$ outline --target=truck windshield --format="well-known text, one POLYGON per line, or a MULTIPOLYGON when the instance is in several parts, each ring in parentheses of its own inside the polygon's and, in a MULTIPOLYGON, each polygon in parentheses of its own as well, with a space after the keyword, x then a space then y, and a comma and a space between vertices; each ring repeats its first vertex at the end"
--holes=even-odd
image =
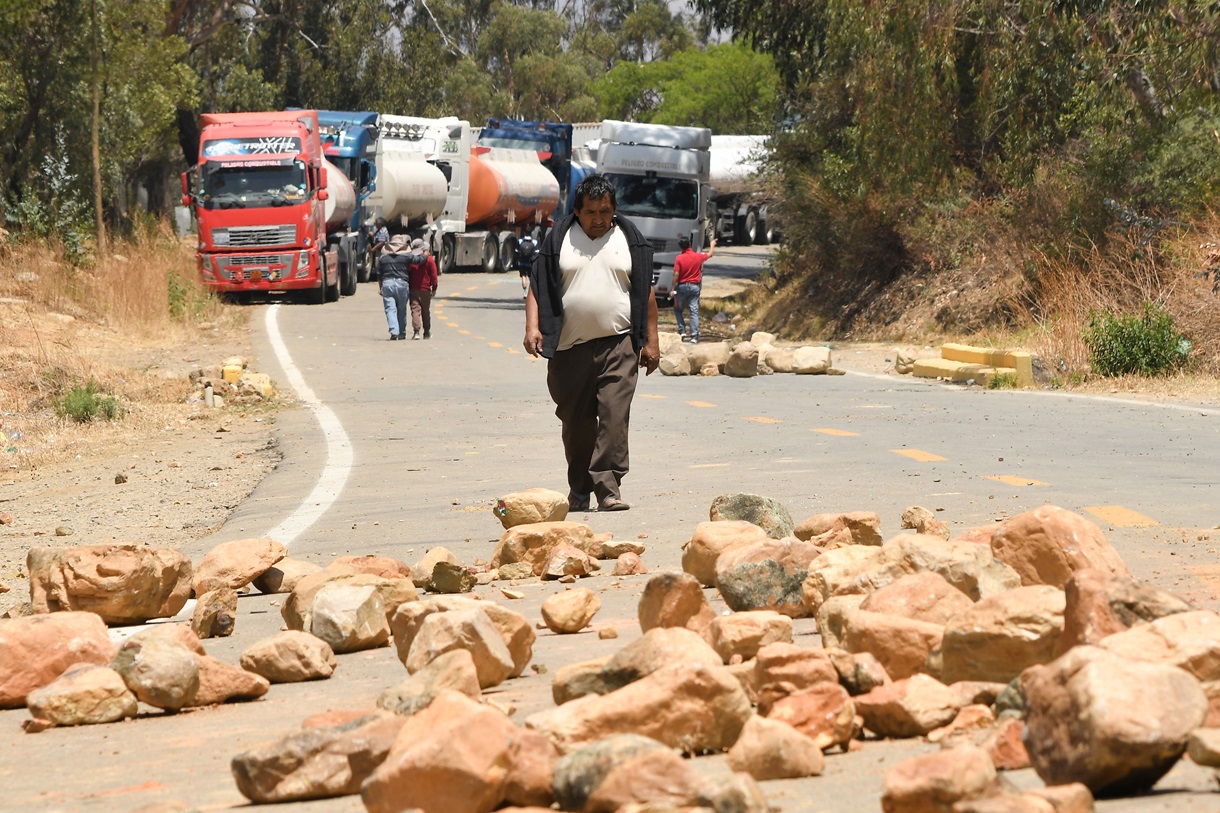
POLYGON ((694 181, 671 178, 613 173, 607 173, 606 177, 615 185, 618 211, 629 216, 656 218, 696 219, 698 215, 698 184, 694 181))
POLYGON ((359 187, 360 179, 358 175, 359 165, 359 158, 328 155, 327 158, 331 163, 342 171, 346 177, 359 187))
POLYGON ((480 136, 478 143, 483 146, 536 151, 550 151, 547 143, 541 140, 529 140, 525 139, 499 136, 480 136))
POLYGON ((265 162, 209 161, 205 163, 201 181, 201 197, 205 208, 249 208, 290 205, 302 202, 307 196, 308 191, 305 164, 301 161, 291 159, 276 163, 265 162))

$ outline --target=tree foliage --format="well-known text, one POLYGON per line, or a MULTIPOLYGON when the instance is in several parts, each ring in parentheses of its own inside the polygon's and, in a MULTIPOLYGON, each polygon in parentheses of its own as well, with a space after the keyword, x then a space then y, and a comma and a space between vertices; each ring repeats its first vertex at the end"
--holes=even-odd
MULTIPOLYGON (((937 254, 929 227, 969 210, 994 212, 997 228, 1020 230, 1036 255, 1084 257, 1115 224, 1107 199, 1154 218, 1175 219, 1215 208, 1219 174, 1220 4, 1206 0, 885 0, 693 0, 701 14, 775 60, 790 127, 776 142, 773 163, 785 189, 784 206, 796 226, 788 230, 790 264, 780 272, 814 266, 843 283, 850 296, 872 296, 898 273, 958 260, 937 254)), ((961 217, 957 231, 965 235, 971 228, 961 217)))

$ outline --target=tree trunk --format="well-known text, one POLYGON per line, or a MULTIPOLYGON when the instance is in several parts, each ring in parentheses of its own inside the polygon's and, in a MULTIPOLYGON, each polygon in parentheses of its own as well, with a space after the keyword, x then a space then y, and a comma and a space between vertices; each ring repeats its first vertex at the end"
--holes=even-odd
POLYGON ((91 22, 92 36, 91 59, 91 95, 92 99, 91 120, 91 145, 93 180, 93 199, 95 211, 96 238, 98 254, 104 254, 106 249, 106 238, 104 218, 100 150, 100 102, 101 88, 100 65, 100 25, 98 11, 98 0, 91 0, 91 22))

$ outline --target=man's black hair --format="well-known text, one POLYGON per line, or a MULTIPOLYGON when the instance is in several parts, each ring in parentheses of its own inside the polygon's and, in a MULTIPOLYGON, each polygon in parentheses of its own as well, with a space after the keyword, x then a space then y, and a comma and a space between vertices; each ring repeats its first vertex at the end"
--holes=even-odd
POLYGON ((616 189, 611 181, 603 175, 595 173, 587 176, 577 185, 574 195, 574 210, 579 210, 583 205, 586 199, 599 200, 608 197, 610 201, 612 208, 617 209, 616 189))
POLYGON ((678 246, 680 251, 684 251, 691 246, 690 238, 683 236, 678 238, 678 246))

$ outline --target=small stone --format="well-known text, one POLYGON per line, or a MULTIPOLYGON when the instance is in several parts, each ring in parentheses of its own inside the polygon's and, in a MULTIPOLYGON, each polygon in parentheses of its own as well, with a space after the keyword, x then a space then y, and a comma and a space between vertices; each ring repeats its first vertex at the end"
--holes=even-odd
POLYGON ((453 594, 471 592, 477 583, 476 575, 460 564, 444 561, 438 561, 434 566, 431 574, 430 585, 432 590, 438 593, 453 594))
POLYGON ((59 537, 71 536, 74 532, 72 528, 67 526, 58 526, 55 530, 55 535, 59 537))
POLYGON ((618 633, 616 628, 612 626, 607 626, 601 628, 598 632, 598 637, 603 640, 610 639, 614 639, 618 638, 618 633))
POLYGON ((116 474, 113 481, 117 484, 123 484, 128 482, 128 478, 126 474, 121 472, 116 474))
POLYGON ((523 599, 525 596, 524 592, 507 588, 502 588, 501 593, 507 598, 516 600, 523 599))
POLYGON ((569 634, 578 632, 586 627, 600 608, 600 600, 594 592, 586 588, 562 592, 548 597, 541 605, 541 613, 544 621, 549 629, 560 634, 569 634))

